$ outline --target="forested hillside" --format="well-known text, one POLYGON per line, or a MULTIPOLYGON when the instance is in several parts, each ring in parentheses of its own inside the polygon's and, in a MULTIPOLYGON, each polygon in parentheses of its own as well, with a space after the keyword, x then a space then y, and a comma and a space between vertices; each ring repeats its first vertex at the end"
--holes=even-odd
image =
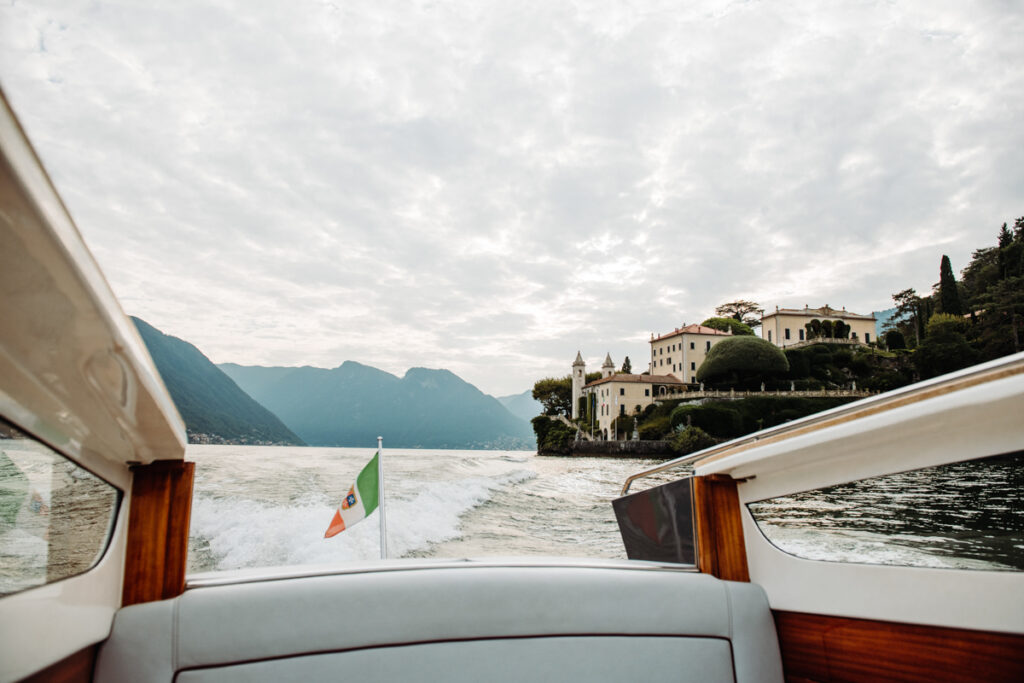
POLYGON ((132 317, 134 322, 186 426, 190 443, 219 443, 303 445, 302 440, 285 426, 276 416, 248 395, 193 345, 175 337, 167 335, 140 319, 132 317))

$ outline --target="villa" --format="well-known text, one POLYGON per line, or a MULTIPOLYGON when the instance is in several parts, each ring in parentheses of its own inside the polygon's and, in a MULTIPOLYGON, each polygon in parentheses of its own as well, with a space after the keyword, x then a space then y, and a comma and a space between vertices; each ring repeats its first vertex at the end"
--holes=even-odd
POLYGON ((687 383, 696 383, 696 371, 713 345, 733 334, 694 324, 681 327, 660 336, 651 335, 651 357, 648 372, 641 374, 616 373, 614 364, 608 354, 602 367, 602 378, 589 383, 585 383, 586 367, 580 352, 572 366, 572 416, 574 420, 584 414, 583 405, 589 405, 593 408, 585 413, 591 416, 593 433, 605 439, 630 435, 616 435, 612 423, 617 417, 637 414, 658 399, 685 391, 687 383))
POLYGON ((731 337, 731 333, 696 324, 692 324, 677 328, 671 332, 655 337, 652 333, 650 342, 651 348, 650 374, 669 374, 685 382, 696 383, 696 372, 713 346, 723 339, 731 337))
POLYGON ((864 315, 850 312, 845 309, 837 310, 826 305, 820 308, 810 308, 806 306, 802 309, 793 309, 776 307, 775 311, 762 315, 761 334, 763 338, 782 348, 798 345, 802 342, 807 342, 806 325, 816 319, 822 321, 841 321, 850 327, 849 339, 854 343, 860 342, 869 343, 874 339, 877 319, 872 315, 864 315))

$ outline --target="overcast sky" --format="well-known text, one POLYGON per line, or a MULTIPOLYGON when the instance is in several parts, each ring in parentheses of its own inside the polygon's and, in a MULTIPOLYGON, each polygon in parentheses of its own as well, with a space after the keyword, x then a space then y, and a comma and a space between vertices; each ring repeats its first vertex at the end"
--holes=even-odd
POLYGON ((491 394, 518 393, 544 375, 566 375, 578 349, 595 370, 607 353, 645 365, 650 335, 704 319, 721 303, 743 297, 767 307, 829 304, 863 313, 889 308, 892 293, 910 286, 926 292, 936 280, 943 253, 959 272, 976 248, 993 245, 1000 224, 1024 213, 1024 1, 760 2, 385 2, 371 1, 68 2, 8 0, 0 10, 0 82, 125 310, 195 344, 215 362, 333 367, 352 359, 401 375, 411 366, 446 367, 491 394))

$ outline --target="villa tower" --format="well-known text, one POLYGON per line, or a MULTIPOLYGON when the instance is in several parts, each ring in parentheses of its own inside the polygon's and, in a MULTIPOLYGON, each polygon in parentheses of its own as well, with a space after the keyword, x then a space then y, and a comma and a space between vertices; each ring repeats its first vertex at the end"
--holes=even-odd
POLYGON ((606 359, 602 367, 602 378, 611 377, 615 372, 615 367, 610 357, 610 353, 606 354, 606 359))
POLYGON ((581 356, 581 354, 578 350, 577 356, 572 365, 572 418, 576 419, 580 417, 580 402, 583 396, 583 389, 586 374, 585 363, 581 356))

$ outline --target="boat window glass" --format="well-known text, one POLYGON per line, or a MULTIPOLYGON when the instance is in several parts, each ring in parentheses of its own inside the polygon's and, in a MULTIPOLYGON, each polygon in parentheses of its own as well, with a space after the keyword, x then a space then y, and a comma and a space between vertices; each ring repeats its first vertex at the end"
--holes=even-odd
POLYGON ((882 476, 747 504, 750 512, 767 540, 786 553, 812 560, 956 569, 1024 571, 1024 452, 1018 452, 882 476))
POLYGON ((54 450, 0 418, 0 595, 6 595, 83 573, 95 565, 102 556, 109 542, 120 498, 119 490, 85 470, 54 450))

